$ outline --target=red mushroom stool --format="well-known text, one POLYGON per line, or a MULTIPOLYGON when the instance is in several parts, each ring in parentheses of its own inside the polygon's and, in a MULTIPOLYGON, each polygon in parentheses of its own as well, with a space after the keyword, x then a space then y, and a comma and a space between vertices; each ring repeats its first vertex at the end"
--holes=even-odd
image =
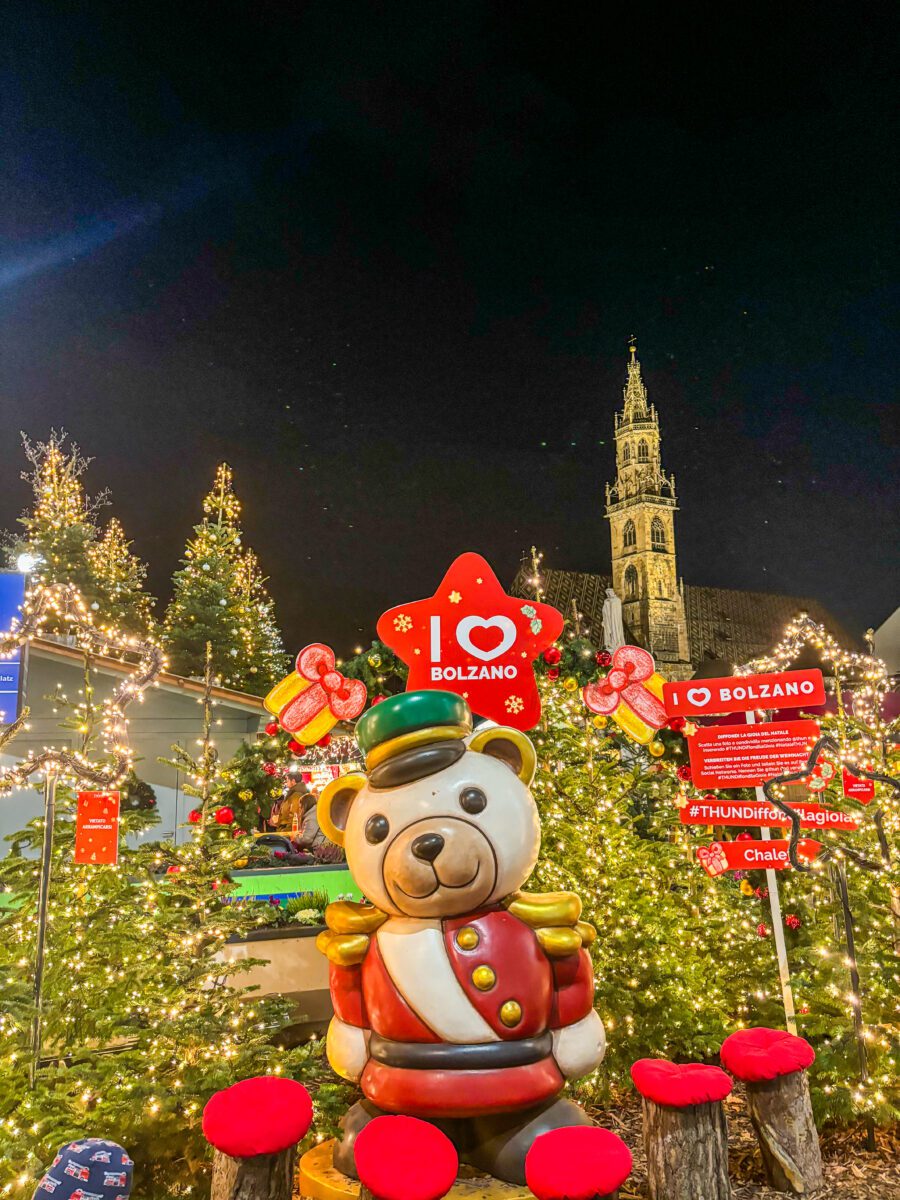
POLYGON ((213 1095, 204 1108, 202 1126, 204 1135, 215 1150, 210 1200, 292 1200, 296 1148, 311 1126, 313 1113, 311 1099, 305 1087, 291 1079, 275 1076, 261 1076, 245 1080, 213 1095))
POLYGON ((418 1118, 386 1115, 372 1120, 360 1131, 354 1143, 354 1158, 361 1185, 360 1200, 441 1200, 455 1183, 459 1167, 457 1151, 448 1137, 435 1126, 418 1118))
POLYGON ((617 1200, 619 1188, 629 1176, 633 1165, 630 1150, 620 1138, 608 1130, 590 1126, 573 1126, 550 1131, 537 1137, 526 1155, 525 1166, 526 1184, 537 1200, 617 1200))
POLYGON ((631 1068, 632 1079, 642 1098, 643 1132, 647 1163, 649 1194, 652 1200, 729 1200, 731 1193, 728 1171, 728 1149, 727 1128, 722 1102, 732 1091, 732 1081, 726 1073, 717 1067, 694 1063, 677 1064, 667 1060, 646 1058, 638 1061, 631 1068))
POLYGON ((750 1116, 758 1139, 768 1180, 778 1190, 804 1195, 823 1186, 821 1152, 813 1116, 806 1070, 815 1059, 815 1051, 805 1039, 783 1031, 760 1027, 737 1031, 724 1041, 720 1055, 723 1066, 745 1085, 750 1116))

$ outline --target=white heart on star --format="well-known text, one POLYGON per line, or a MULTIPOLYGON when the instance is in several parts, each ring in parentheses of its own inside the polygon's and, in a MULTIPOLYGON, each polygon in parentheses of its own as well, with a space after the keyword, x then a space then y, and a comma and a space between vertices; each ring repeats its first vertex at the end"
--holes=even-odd
POLYGON ((499 657, 514 645, 516 638, 516 629, 514 621, 508 617, 500 615, 485 619, 475 616, 464 617, 457 625, 456 636, 458 643, 464 651, 485 662, 489 662, 499 657), (483 650, 473 643, 470 636, 472 629, 499 629, 503 635, 499 645, 489 650, 483 650))

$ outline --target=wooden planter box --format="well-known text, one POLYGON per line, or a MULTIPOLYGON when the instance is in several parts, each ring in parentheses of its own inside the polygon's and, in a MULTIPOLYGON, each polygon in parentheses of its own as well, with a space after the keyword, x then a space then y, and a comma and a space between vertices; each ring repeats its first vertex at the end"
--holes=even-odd
POLYGON ((291 1002, 296 1014, 296 1024, 291 1033, 301 1037, 311 1032, 323 1032, 333 1014, 329 988, 328 960, 316 949, 315 940, 323 926, 287 927, 255 930, 243 939, 229 940, 219 955, 226 964, 255 959, 266 959, 265 963, 233 977, 237 986, 258 988, 248 998, 276 995, 282 996, 291 1002))

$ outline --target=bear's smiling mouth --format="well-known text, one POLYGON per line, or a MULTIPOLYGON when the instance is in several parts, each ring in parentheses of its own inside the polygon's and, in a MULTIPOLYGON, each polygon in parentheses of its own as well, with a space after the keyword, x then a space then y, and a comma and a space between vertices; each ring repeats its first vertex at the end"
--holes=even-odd
POLYGON ((475 872, 468 881, 456 885, 443 883, 434 867, 432 866, 435 878, 435 886, 427 892, 422 894, 414 894, 407 891, 397 880, 393 885, 408 898, 414 900, 425 900, 432 896, 441 888, 448 890, 459 890, 467 888, 473 885, 480 874, 481 866, 480 861, 476 866, 475 872))

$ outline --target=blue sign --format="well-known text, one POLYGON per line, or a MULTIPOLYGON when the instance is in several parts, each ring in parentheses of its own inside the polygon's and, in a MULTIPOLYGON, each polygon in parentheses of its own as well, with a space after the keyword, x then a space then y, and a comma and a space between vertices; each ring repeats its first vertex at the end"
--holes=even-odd
MULTIPOLYGON (((12 658, 0 659, 0 723, 10 723, 19 716, 21 704, 22 649, 20 647, 12 658)), ((21 607, 24 602, 26 578, 22 573, 0 572, 0 632, 8 631, 14 620, 21 620, 21 607)))

